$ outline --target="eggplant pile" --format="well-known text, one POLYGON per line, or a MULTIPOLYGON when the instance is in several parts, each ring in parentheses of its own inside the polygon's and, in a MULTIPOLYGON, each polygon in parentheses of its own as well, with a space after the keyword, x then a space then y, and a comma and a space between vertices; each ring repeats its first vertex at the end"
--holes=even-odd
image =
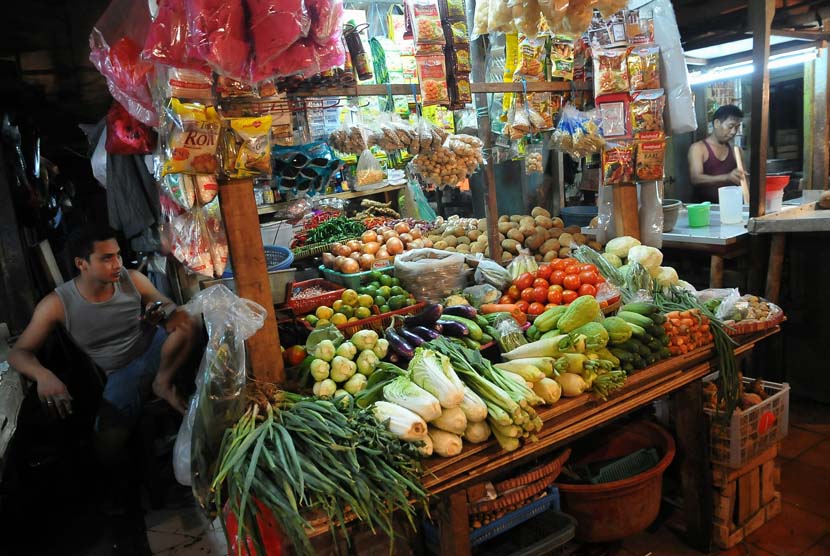
POLYGON ((404 318, 395 317, 392 323, 385 331, 385 336, 389 343, 389 358, 394 362, 411 359, 414 355, 415 349, 423 343, 443 336, 458 344, 471 349, 480 349, 482 345, 493 341, 496 331, 483 316, 479 315, 474 307, 467 305, 456 305, 444 307, 440 304, 429 304, 418 313, 404 318))

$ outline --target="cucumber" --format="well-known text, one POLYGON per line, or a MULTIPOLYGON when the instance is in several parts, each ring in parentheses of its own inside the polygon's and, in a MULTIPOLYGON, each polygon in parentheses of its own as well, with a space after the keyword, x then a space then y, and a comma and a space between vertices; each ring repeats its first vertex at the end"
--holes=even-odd
POLYGON ((627 373, 629 373, 629 374, 635 370, 633 364, 631 363, 624 363, 621 368, 627 373))
POLYGON ((492 326, 491 325, 487 325, 487 327, 483 328, 484 333, 494 338, 499 337, 500 333, 492 326))
POLYGON ((644 334, 640 335, 634 335, 634 339, 646 345, 652 341, 656 339, 655 338, 649 334, 644 334))
POLYGON ((466 318, 453 315, 442 314, 441 319, 457 322, 466 326, 469 330, 469 337, 477 341, 482 340, 483 332, 480 326, 472 320, 466 318))
POLYGON ((660 351, 659 353, 661 357, 661 358, 665 359, 671 357, 671 353, 669 349, 667 347, 663 347, 660 351))
POLYGON ((657 306, 651 303, 645 302, 633 302, 625 305, 621 307, 621 311, 636 313, 642 315, 650 315, 660 312, 657 306))
POLYGON ((663 347, 662 343, 658 340, 655 339, 653 340, 647 344, 648 348, 653 352, 660 352, 660 351, 663 347))
POLYGON ((658 338, 666 335, 665 329, 661 326, 654 324, 644 327, 644 328, 648 334, 658 338))
POLYGON ((633 360, 633 355, 631 352, 621 349, 617 347, 612 347, 608 350, 623 363, 631 363, 633 360))
POLYGON ((658 361, 658 357, 656 354, 652 353, 647 356, 644 359, 647 365, 652 365, 658 361))
POLYGON ((481 346, 481 344, 470 337, 465 337, 461 339, 463 340, 463 341, 469 349, 478 350, 480 350, 481 346))
POLYGON ((489 325, 489 323, 486 318, 479 314, 477 314, 475 318, 475 322, 483 329, 489 325))
POLYGON ((480 341, 481 344, 486 344, 491 342, 494 341, 494 337, 488 333, 485 332, 482 336, 481 340, 480 341))
POLYGON ((633 338, 630 339, 615 346, 615 347, 629 352, 634 353, 638 352, 641 344, 640 342, 633 338))
POLYGON ((647 316, 642 315, 638 313, 629 312, 629 311, 622 310, 615 315, 630 323, 635 324, 641 327, 645 327, 653 324, 652 319, 647 316))
POLYGON ((670 342, 670 338, 666 335, 659 339, 664 347, 667 346, 669 346, 670 342))
POLYGON ((646 367, 647 366, 645 361, 642 356, 636 355, 632 363, 635 369, 642 369, 646 367))
POLYGON ((651 320, 657 325, 661 325, 665 323, 667 319, 663 314, 659 313, 655 313, 655 314, 650 315, 651 320))

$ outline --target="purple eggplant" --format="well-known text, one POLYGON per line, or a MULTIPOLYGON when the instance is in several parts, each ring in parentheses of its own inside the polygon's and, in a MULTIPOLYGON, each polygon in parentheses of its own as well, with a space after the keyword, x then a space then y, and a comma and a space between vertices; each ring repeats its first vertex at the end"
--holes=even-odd
POLYGON ((417 326, 410 329, 410 331, 416 334, 425 341, 436 339, 440 337, 440 333, 435 330, 422 326, 417 326))
POLYGON ((466 318, 471 320, 475 320, 477 313, 475 308, 471 306, 467 305, 455 305, 453 306, 445 307, 442 314, 451 315, 466 318))
POLYGON ((463 324, 459 322, 448 320, 439 320, 436 322, 442 326, 442 334, 446 336, 455 337, 464 337, 469 335, 469 329, 463 324))
POLYGON ((442 305, 438 304, 430 304, 418 313, 414 315, 406 317, 403 324, 408 327, 419 326, 430 326, 440 318, 443 310, 442 305))
POLYGON ((400 328, 395 331, 408 343, 413 347, 417 347, 421 345, 425 340, 415 333, 405 328, 400 328))
POLYGON ((412 358, 414 355, 414 349, 394 328, 390 327, 385 330, 385 336, 389 343, 389 348, 403 358, 412 358))
POLYGON ((443 332, 443 328, 440 323, 439 325, 437 322, 432 325, 426 327, 437 332, 440 334, 443 332))

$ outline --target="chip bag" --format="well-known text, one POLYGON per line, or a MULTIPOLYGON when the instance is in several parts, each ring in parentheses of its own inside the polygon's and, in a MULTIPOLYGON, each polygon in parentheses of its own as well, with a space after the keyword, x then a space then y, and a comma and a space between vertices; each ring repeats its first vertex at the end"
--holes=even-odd
POLYGON ((436 55, 416 56, 420 86, 421 98, 423 106, 436 105, 447 105, 449 102, 449 94, 447 82, 447 74, 445 64, 445 59, 443 54, 436 55))
POLYGON ((159 185, 164 194, 175 202, 181 209, 188 210, 194 206, 196 196, 195 189, 194 176, 183 174, 168 174, 159 181, 159 185))
POLYGON ((550 58, 551 62, 551 77, 559 78, 570 81, 574 79, 574 41, 565 37, 557 36, 552 41, 550 58))
POLYGON ((642 141, 637 144, 636 161, 636 177, 638 181, 661 181, 664 176, 665 141, 660 140, 658 141, 642 141))
POLYGON ((660 88, 660 51, 658 46, 634 47, 629 54, 627 60, 631 90, 643 90, 660 88))
POLYGON ((617 185, 634 183, 635 179, 634 153, 635 149, 633 143, 616 143, 607 145, 602 153, 603 183, 606 185, 617 185))
POLYGON ((665 97, 662 89, 636 92, 631 94, 630 106, 632 130, 636 139, 652 140, 662 138, 664 134, 664 121, 663 114, 665 103, 665 97))
POLYGON ((230 127, 233 132, 237 145, 236 157, 231 175, 235 177, 248 177, 265 174, 270 174, 271 167, 270 162, 271 145, 270 140, 270 133, 272 121, 272 115, 267 115, 258 117, 244 118, 230 118, 230 127))
POLYGON ((173 98, 166 109, 166 120, 163 137, 163 153, 164 159, 161 170, 161 176, 173 173, 206 174, 215 174, 219 168, 216 156, 217 142, 220 126, 219 118, 214 107, 196 103, 185 103, 173 98))
POLYGON ((202 208, 205 227, 208 237, 211 260, 214 270, 215 275, 219 277, 223 275, 228 261, 228 245, 220 208, 219 199, 217 198, 202 208))
POLYGON ((597 49, 593 51, 595 96, 612 93, 623 92, 628 92, 630 86, 628 72, 627 61, 628 49, 597 49))

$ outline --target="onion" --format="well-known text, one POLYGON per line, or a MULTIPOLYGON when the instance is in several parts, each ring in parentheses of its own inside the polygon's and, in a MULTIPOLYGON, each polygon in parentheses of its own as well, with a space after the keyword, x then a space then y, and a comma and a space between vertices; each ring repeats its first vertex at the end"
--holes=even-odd
POLYGON ((351 254, 347 257, 356 261, 358 260, 361 254, 359 251, 357 251, 350 253, 351 254))
POLYGON ((341 268, 341 272, 345 274, 352 274, 357 273, 360 269, 358 262, 355 259, 347 258, 343 263, 341 268))
POLYGON ((333 251, 335 255, 340 256, 347 257, 351 254, 352 250, 346 245, 337 245, 336 251, 333 251))
POLYGON ((362 270, 367 270, 371 269, 372 264, 375 259, 374 255, 365 253, 360 255, 358 261, 359 265, 362 270))
POLYGON ((334 268, 335 256, 330 253, 326 252, 322 254, 322 260, 323 264, 326 268, 330 269, 334 268))
POLYGON ((360 241, 356 240, 351 240, 346 243, 346 245, 350 250, 350 252, 355 252, 360 251, 361 247, 361 245, 360 241))
POLYGON ((415 239, 411 234, 407 233, 404 233, 399 236, 400 240, 406 244, 411 242, 415 239))
POLYGON ((382 246, 378 251, 375 256, 376 256, 376 259, 387 259, 389 258, 389 254, 386 247, 382 246))
POLYGON ((402 241, 398 238, 390 238, 386 243, 386 247, 389 254, 394 256, 403 252, 403 245, 402 241))
POLYGON ((409 225, 405 222, 400 222, 396 224, 395 223, 394 230, 399 234, 407 233, 411 230, 410 229, 409 225))
POLYGON ((423 247, 428 248, 432 248, 434 244, 433 244, 432 240, 428 239, 425 239, 421 240, 423 244, 423 247))
POLYGON ((415 226, 410 231, 410 235, 415 239, 420 239, 422 236, 422 232, 420 228, 421 227, 415 226))
POLYGON ((395 238, 399 235, 393 230, 387 230, 382 233, 383 241, 386 242, 391 238, 395 238))
POLYGON ((377 234, 373 230, 369 230, 364 232, 361 237, 361 241, 364 243, 377 242, 378 238, 377 234))
POLYGON ((375 241, 371 241, 363 244, 362 247, 362 253, 368 254, 375 255, 381 247, 381 244, 375 241))
POLYGON ((336 256, 334 262, 334 267, 333 265, 334 270, 339 271, 341 271, 343 263, 348 259, 347 257, 343 256, 336 256))

